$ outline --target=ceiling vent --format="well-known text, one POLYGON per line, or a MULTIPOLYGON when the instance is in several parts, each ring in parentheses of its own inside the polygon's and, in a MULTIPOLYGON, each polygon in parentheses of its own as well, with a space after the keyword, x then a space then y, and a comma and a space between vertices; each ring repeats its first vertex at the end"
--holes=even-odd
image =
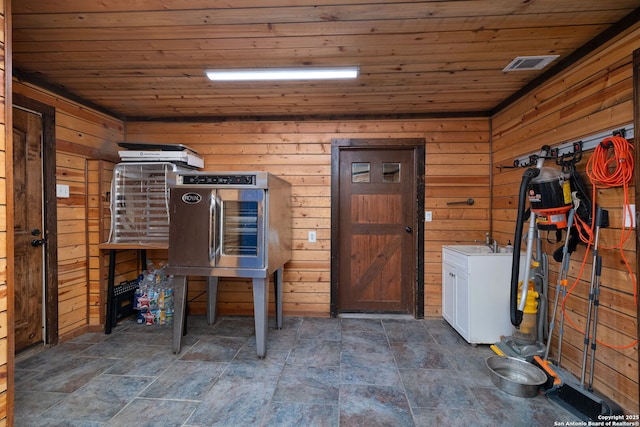
POLYGON ((550 63, 559 57, 559 55, 545 55, 543 56, 521 56, 517 57, 510 62, 503 70, 503 72, 517 71, 521 71, 540 70, 546 67, 550 63))

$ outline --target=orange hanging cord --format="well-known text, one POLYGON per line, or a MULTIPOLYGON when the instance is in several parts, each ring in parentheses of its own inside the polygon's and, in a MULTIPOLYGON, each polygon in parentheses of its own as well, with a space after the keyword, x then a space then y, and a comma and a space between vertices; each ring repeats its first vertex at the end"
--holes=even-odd
MULTIPOLYGON (((595 218, 597 188, 623 187, 625 215, 631 216, 629 205, 629 192, 628 188, 632 178, 634 169, 633 147, 625 138, 618 136, 613 136, 604 139, 601 143, 596 146, 593 154, 587 163, 586 172, 593 187, 592 202, 593 209, 591 217, 595 218)), ((565 308, 566 300, 575 288, 580 280, 584 271, 589 250, 594 241, 595 223, 590 226, 576 215, 576 224, 581 240, 586 244, 587 248, 576 279, 562 301, 561 308, 567 321, 575 330, 586 334, 567 314, 565 308)), ((621 257, 630 276, 633 284, 634 302, 637 306, 637 287, 634 273, 624 253, 624 244, 632 234, 631 228, 626 228, 623 220, 620 239, 617 245, 610 247, 602 246, 603 249, 616 249, 620 251, 621 257)), ((622 349, 632 347, 638 343, 637 339, 630 344, 621 346, 613 345, 597 341, 598 343, 610 348, 622 349)))

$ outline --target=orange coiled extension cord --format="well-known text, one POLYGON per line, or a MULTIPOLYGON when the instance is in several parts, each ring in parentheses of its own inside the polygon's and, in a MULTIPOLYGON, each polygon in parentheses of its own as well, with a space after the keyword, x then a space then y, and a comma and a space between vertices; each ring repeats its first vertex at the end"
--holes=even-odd
MULTIPOLYGON (((603 188, 623 187, 624 196, 624 206, 627 210, 624 215, 631 215, 629 208, 629 184, 633 178, 634 166, 633 146, 625 138, 618 136, 613 136, 604 139, 595 149, 587 164, 586 171, 593 188, 592 201, 593 210, 591 217, 595 218, 596 201, 597 190, 603 188)), ((576 226, 579 230, 580 237, 588 246, 578 276, 562 302, 562 310, 565 311, 565 301, 577 285, 582 275, 586 262, 588 251, 593 243, 595 228, 593 223, 591 227, 576 216, 576 226)), ((632 234, 632 230, 625 227, 623 220, 619 243, 611 247, 601 246, 605 249, 619 249, 622 259, 633 283, 634 302, 637 306, 637 290, 635 276, 629 263, 624 253, 623 245, 632 234)), ((633 346, 638 342, 637 338, 633 343, 623 346, 619 346, 598 342, 600 344, 613 348, 628 348, 633 346)), ((575 330, 581 330, 565 313, 565 317, 575 330)))

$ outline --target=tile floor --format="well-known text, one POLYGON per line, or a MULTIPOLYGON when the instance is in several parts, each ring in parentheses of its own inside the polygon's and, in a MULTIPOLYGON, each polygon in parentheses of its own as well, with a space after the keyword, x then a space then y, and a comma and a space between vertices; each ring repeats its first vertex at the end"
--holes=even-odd
POLYGON ((91 333, 35 354, 19 355, 16 362, 15 426, 45 426, 233 426, 553 426, 555 421, 575 420, 573 416, 541 396, 528 399, 510 396, 492 385, 483 361, 491 353, 487 346, 470 346, 442 320, 323 318, 286 317, 284 329, 269 329, 267 356, 263 359, 256 358, 253 317, 222 317, 214 326, 207 326, 203 316, 191 316, 182 351, 178 356, 171 352, 171 328, 137 325, 132 319, 121 322, 110 335, 91 333))

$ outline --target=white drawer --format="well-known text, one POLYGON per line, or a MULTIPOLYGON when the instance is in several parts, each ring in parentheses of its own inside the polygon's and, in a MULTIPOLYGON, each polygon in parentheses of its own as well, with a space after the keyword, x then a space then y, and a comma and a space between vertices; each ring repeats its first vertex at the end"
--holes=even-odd
POLYGON ((451 250, 443 247, 442 259, 443 257, 443 262, 454 265, 463 269, 466 270, 468 265, 468 256, 456 251, 451 250))

